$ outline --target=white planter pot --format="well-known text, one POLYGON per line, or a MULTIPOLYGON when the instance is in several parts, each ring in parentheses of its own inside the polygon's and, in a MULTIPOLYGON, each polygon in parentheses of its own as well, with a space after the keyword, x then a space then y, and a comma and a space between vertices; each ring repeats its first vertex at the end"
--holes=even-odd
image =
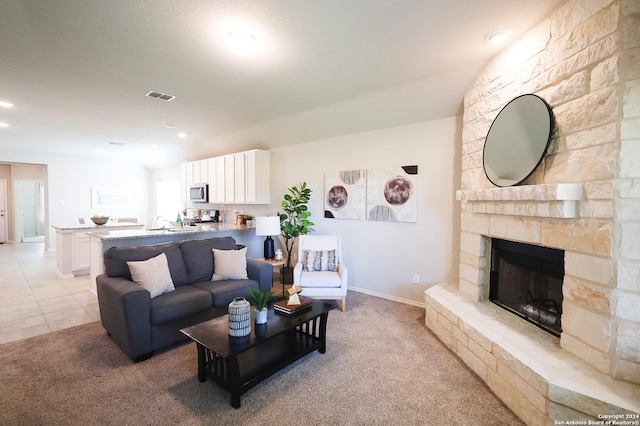
POLYGON ((255 320, 256 324, 265 324, 267 321, 267 308, 263 308, 265 309, 258 311, 257 309, 256 311, 255 320))

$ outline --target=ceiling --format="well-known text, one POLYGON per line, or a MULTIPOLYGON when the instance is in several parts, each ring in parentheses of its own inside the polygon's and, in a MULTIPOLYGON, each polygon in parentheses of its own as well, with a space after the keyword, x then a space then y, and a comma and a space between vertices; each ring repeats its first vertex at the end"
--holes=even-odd
POLYGON ((451 116, 461 113, 462 97, 486 62, 502 48, 485 42, 485 35, 497 29, 511 28, 514 40, 545 17, 564 0, 215 0, 55 0, 3 0, 0 6, 0 100, 15 104, 14 108, 0 109, 0 121, 11 125, 0 129, 0 162, 5 148, 133 159, 150 168, 168 167, 189 160, 253 148, 269 148, 323 138, 451 116), (249 29, 258 40, 255 53, 238 57, 225 45, 228 32, 249 29), (176 97, 169 103, 144 96, 153 89, 176 97))

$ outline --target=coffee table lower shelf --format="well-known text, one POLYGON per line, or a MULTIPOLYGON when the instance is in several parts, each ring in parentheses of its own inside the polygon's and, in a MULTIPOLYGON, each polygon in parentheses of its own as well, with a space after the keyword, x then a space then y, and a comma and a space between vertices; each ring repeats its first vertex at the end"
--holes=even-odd
POLYGON ((204 365, 202 375, 199 368, 198 380, 202 382, 208 377, 231 394, 231 404, 235 409, 241 406, 240 395, 275 373, 299 359, 317 350, 321 353, 325 353, 324 342, 319 338, 311 336, 297 330, 295 331, 277 336, 247 350, 237 355, 225 358, 198 343, 198 358, 204 357, 204 365))

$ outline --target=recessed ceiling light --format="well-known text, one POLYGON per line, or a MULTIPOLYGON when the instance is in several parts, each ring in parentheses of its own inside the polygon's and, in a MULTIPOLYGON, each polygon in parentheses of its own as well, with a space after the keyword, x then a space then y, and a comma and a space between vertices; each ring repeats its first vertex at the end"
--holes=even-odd
POLYGON ((252 33, 244 31, 233 31, 227 34, 227 41, 231 49, 237 54, 241 56, 245 56, 251 54, 256 50, 257 46, 257 39, 252 33))
POLYGON ((4 101, 0 101, 0 107, 7 108, 11 108, 15 105, 12 103, 4 101))
POLYGON ((176 135, 180 138, 185 138, 188 136, 184 133, 179 133, 176 135))
POLYGON ((0 122, 0 128, 5 128, 9 127, 9 124, 8 123, 0 122))
POLYGON ((500 30, 494 31, 485 36, 485 40, 492 44, 499 44, 505 41, 512 35, 512 31, 508 29, 504 29, 500 30))
POLYGON ((175 124, 167 123, 163 125, 165 126, 164 127, 168 129, 172 129, 176 128, 176 125, 175 124))

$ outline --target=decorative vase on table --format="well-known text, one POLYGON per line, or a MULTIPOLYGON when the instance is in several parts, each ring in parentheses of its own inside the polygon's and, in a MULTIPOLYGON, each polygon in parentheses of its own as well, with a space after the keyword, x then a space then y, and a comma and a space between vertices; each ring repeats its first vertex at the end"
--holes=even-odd
POLYGON ((256 324, 265 324, 267 321, 267 316, 268 312, 267 308, 264 308, 261 310, 256 309, 256 313, 255 320, 256 324))
POLYGON ((249 335, 251 332, 251 324, 250 303, 244 298, 234 298, 232 302, 228 305, 229 327, 229 335, 233 337, 241 337, 249 335))

